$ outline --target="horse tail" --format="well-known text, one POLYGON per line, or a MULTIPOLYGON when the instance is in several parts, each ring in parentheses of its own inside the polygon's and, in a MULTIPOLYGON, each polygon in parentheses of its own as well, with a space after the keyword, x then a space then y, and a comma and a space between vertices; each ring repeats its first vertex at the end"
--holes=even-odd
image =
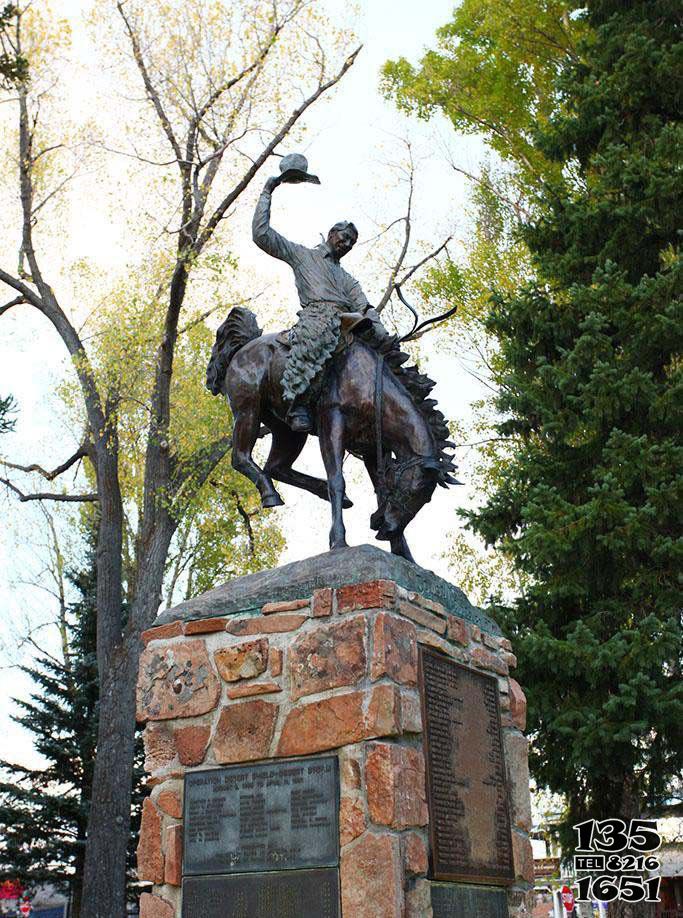
POLYGON ((241 348, 249 342, 261 336, 262 330, 258 325, 255 315, 249 310, 243 307, 234 307, 229 313, 226 319, 217 330, 215 341, 207 368, 206 385, 213 395, 218 395, 221 391, 226 372, 233 357, 241 348))

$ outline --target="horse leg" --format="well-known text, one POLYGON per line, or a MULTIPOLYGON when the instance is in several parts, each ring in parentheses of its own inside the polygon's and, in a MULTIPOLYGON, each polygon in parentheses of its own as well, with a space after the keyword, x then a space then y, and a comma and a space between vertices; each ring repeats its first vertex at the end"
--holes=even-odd
POLYGON ((416 562, 407 544, 403 531, 389 537, 391 552, 408 560, 414 563, 416 562))
MULTIPOLYGON (((308 435, 304 433, 296 433, 287 425, 274 418, 268 417, 266 421, 272 433, 272 443, 270 453, 264 469, 271 477, 284 483, 306 490, 324 500, 329 500, 327 482, 316 477, 294 470, 292 467, 302 450, 308 435)), ((350 500, 344 498, 343 504, 345 508, 353 506, 350 500)))
POLYGON ((336 406, 327 411, 322 412, 319 437, 321 452, 327 475, 329 499, 332 506, 332 526, 330 532, 330 549, 342 548, 347 546, 342 510, 345 491, 345 484, 343 474, 344 439, 344 419, 341 410, 336 406))
POLYGON ((260 427, 260 421, 259 412, 254 410, 241 410, 235 416, 233 432, 232 461, 233 468, 252 481, 260 493, 262 506, 266 508, 278 506, 284 503, 275 489, 271 478, 254 461, 252 457, 252 451, 257 439, 260 427))

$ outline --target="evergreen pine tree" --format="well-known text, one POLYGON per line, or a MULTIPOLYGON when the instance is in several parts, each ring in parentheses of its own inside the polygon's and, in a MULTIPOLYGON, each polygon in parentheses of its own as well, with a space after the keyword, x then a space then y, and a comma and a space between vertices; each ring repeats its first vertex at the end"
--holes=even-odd
POLYGON ((518 443, 505 475, 482 510, 468 514, 471 527, 508 552, 529 585, 512 607, 498 609, 515 640, 520 680, 528 692, 533 772, 538 782, 568 799, 563 838, 566 847, 575 842, 570 826, 586 818, 633 817, 662 811, 683 764, 683 704, 680 585, 683 456, 680 438, 683 391, 680 236, 682 131, 680 121, 680 5, 674 0, 590 0, 586 15, 590 31, 579 56, 565 65, 560 84, 563 115, 551 120, 536 141, 539 150, 562 165, 562 176, 540 194, 535 218, 522 231, 533 257, 537 280, 512 297, 497 296, 488 325, 499 342, 500 435, 518 443))
MULTIPOLYGON (((70 578, 79 595, 78 600, 70 605, 62 633, 62 659, 44 654, 31 666, 20 667, 33 681, 35 688, 29 700, 14 699, 20 713, 13 719, 33 735, 35 750, 46 761, 42 767, 30 768, 7 762, 0 762, 4 777, 0 784, 0 831, 4 839, 0 855, 0 879, 18 880, 29 889, 43 883, 50 883, 70 894, 72 918, 79 918, 86 832, 96 747, 99 687, 96 657, 96 568, 93 548, 86 569, 70 578)), ((129 848, 129 874, 132 873, 139 823, 142 792, 142 750, 139 742, 134 784, 133 807, 133 832, 129 848)))

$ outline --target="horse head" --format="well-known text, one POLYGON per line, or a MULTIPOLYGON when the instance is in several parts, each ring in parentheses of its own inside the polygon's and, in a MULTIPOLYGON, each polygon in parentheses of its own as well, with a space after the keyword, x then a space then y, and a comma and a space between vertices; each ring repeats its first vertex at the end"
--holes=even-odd
POLYGON ((376 531, 378 540, 390 540, 404 530, 424 505, 430 501, 442 470, 438 457, 414 455, 406 459, 393 459, 387 463, 385 493, 379 495, 379 509, 371 516, 371 528, 376 531))

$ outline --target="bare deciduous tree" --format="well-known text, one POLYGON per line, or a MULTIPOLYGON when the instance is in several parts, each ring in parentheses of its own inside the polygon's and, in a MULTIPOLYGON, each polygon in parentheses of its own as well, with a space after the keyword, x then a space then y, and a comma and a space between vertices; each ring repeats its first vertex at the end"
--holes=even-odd
MULTIPOLYGON (((174 359, 188 285, 198 258, 211 244, 218 228, 279 144, 298 126, 306 112, 346 74, 359 52, 331 55, 311 31, 305 0, 254 0, 225 5, 197 0, 173 7, 179 21, 186 15, 186 33, 175 35, 174 70, 160 52, 151 4, 121 0, 112 4, 168 157, 163 163, 134 149, 131 155, 173 170, 179 228, 168 279, 154 295, 164 312, 148 396, 143 499, 136 540, 135 581, 127 616, 122 613, 124 502, 122 492, 118 414, 120 394, 115 380, 103 384, 71 310, 47 276, 35 230, 49 193, 51 201, 62 185, 38 192, 38 168, 62 145, 50 142, 41 147, 41 123, 44 94, 31 80, 14 88, 18 117, 18 178, 22 220, 18 271, 0 265, 0 281, 13 291, 0 314, 28 304, 52 324, 71 357, 87 422, 87 438, 74 455, 50 472, 33 463, 7 463, 8 470, 35 471, 51 482, 82 458, 92 464, 96 486, 94 494, 26 493, 7 477, 3 479, 22 500, 97 501, 99 525, 97 551, 97 638, 101 704, 94 784, 85 861, 82 918, 123 918, 125 911, 125 876, 135 721, 135 684, 142 632, 151 625, 158 611, 168 550, 188 501, 231 447, 229 438, 219 436, 180 459, 172 437, 174 359), (290 39, 308 50, 314 80, 302 78, 299 98, 282 98, 268 106, 268 92, 279 83, 277 70, 271 75, 268 64, 290 39), (230 19, 231 35, 223 37, 211 32, 212 16, 218 29, 230 19), (241 140, 249 144, 249 154, 238 149, 241 140), (220 186, 230 174, 230 186, 218 193, 220 186)), ((17 55, 31 54, 24 46, 28 7, 15 8, 9 26, 17 55)))

